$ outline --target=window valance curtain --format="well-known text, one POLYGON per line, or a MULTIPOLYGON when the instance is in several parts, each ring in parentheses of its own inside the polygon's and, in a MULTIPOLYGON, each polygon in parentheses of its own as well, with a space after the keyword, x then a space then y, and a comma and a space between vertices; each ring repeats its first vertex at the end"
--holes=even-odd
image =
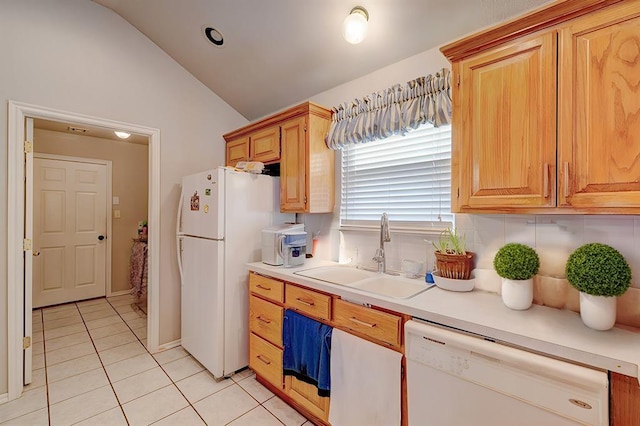
POLYGON ((452 107, 451 103, 450 70, 444 68, 434 75, 431 74, 408 81, 405 85, 397 84, 385 90, 372 94, 361 99, 356 99, 332 108, 332 121, 325 141, 328 147, 335 150, 350 144, 363 143, 399 134, 403 135, 409 130, 415 129, 426 123, 431 123, 436 127, 450 123, 451 111, 452 107))

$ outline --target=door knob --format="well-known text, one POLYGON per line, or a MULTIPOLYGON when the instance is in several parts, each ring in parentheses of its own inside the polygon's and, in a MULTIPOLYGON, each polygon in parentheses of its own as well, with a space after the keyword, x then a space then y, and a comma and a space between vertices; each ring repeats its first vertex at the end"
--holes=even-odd
POLYGON ((106 238, 104 235, 99 235, 98 238, 98 240, 102 241, 103 240, 106 238))
POLYGON ((32 253, 34 257, 36 257, 40 255, 40 252, 38 251, 33 251, 33 253, 32 253))

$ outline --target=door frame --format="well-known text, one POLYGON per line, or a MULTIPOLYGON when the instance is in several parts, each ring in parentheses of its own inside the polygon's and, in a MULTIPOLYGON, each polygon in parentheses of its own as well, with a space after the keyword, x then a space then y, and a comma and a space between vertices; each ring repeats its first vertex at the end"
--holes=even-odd
POLYGON ((25 206, 25 156, 24 147, 26 118, 38 118, 122 130, 143 135, 148 137, 149 177, 148 197, 149 215, 148 251, 149 255, 148 292, 147 349, 152 353, 157 352, 159 345, 159 290, 158 286, 160 249, 160 129, 153 128, 65 111, 9 100, 8 105, 8 134, 7 183, 8 200, 7 219, 7 329, 8 400, 20 397, 23 389, 23 323, 25 319, 24 302, 25 255, 32 256, 31 250, 23 250, 25 206))
MULTIPOLYGON (((112 296, 112 284, 111 280, 112 276, 111 270, 112 264, 112 222, 113 218, 112 191, 112 160, 107 160, 51 154, 33 152, 34 164, 36 158, 41 159, 58 160, 79 163, 84 163, 104 165, 106 170, 106 230, 105 277, 105 296, 112 296)), ((35 239, 34 235, 31 240, 35 239)))

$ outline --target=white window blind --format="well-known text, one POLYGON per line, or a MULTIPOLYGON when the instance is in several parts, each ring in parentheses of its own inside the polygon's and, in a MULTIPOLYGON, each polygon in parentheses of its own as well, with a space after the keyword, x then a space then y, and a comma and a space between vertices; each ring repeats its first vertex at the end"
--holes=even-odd
POLYGON ((442 126, 435 128, 431 125, 424 125, 418 129, 411 131, 404 136, 394 136, 382 140, 360 144, 352 144, 342 150, 341 228, 378 225, 382 212, 387 212, 394 228, 427 228, 437 230, 450 226, 453 220, 451 210, 451 126, 442 126))

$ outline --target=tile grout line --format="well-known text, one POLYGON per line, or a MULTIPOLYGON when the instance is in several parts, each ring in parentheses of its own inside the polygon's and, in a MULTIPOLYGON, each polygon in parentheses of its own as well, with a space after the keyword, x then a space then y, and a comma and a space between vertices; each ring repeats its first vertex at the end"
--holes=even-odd
MULTIPOLYGON (((129 329, 143 346, 145 350, 151 357, 157 365, 167 377, 171 383, 182 396, 188 404, 206 425, 205 421, 200 414, 186 397, 177 385, 165 370, 159 362, 149 351, 146 345, 142 343, 141 339, 134 333, 131 327, 122 317, 120 313, 116 310, 117 313, 120 317, 125 323, 129 329)), ((166 418, 171 416, 184 409, 184 407, 173 413, 171 413, 157 420, 152 423, 156 423, 166 418)), ((156 390, 140 396, 128 402, 134 401, 158 390, 157 388, 156 390)), ((107 301, 110 305, 115 311, 115 308, 107 298, 107 301)), ((124 414, 124 410, 121 403, 120 406, 124 414)), ((159 388, 161 389, 171 385, 166 386, 159 388)), ((110 384, 112 380, 109 378, 110 384)), ((146 313, 145 316, 146 319, 146 313)), ((126 419, 126 413, 125 416, 126 419)))
MULTIPOLYGON (((51 412, 50 408, 49 387, 49 383, 47 371, 46 341, 46 336, 44 328, 44 310, 40 308, 40 318, 42 326, 43 340, 43 355, 45 375, 45 390, 47 405, 47 417, 48 425, 51 426, 51 412)), ((33 365, 32 368, 33 371, 33 365)))
MULTIPOLYGON (((118 404, 118 406, 121 410, 127 424, 129 426, 129 422, 124 412, 124 411, 107 372, 104 364, 100 355, 90 331, 87 326, 86 322, 82 313, 79 307, 75 301, 75 304, 79 312, 84 326, 89 336, 92 346, 94 347, 95 353, 99 360, 105 375, 108 381, 115 398, 118 404)), ((112 409, 111 408, 101 412, 93 415, 87 418, 79 420, 77 423, 84 421, 96 416, 104 413, 112 409)), ((109 304, 112 309, 114 308, 109 304)))

